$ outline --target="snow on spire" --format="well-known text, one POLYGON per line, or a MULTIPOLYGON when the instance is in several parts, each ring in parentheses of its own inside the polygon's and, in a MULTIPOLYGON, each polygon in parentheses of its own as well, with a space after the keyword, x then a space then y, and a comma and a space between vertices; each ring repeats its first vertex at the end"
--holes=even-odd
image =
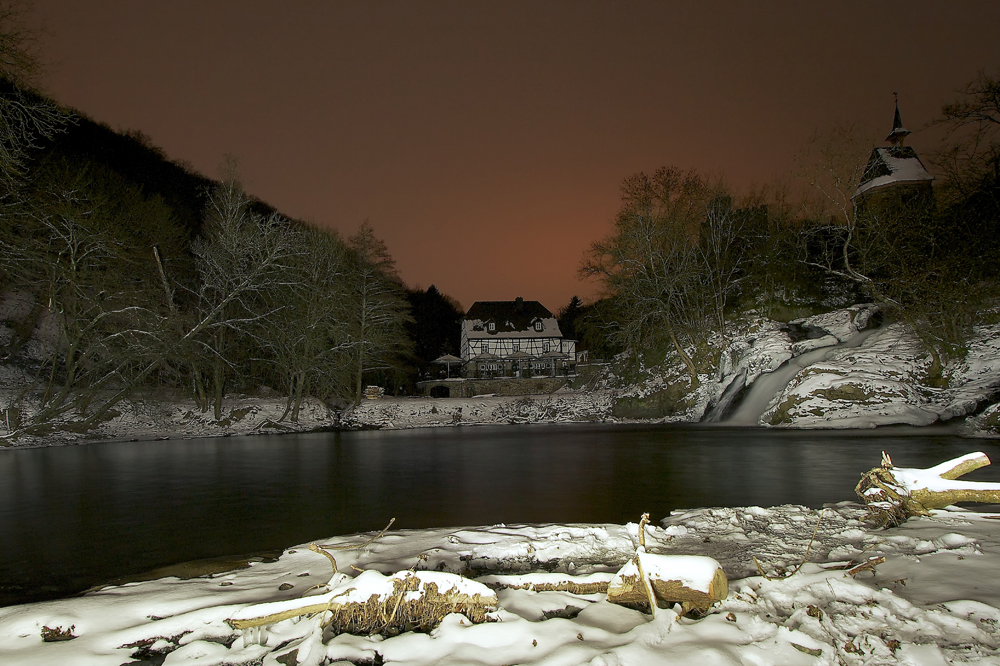
POLYGON ((874 149, 864 170, 858 187, 852 197, 852 199, 869 191, 879 189, 901 183, 929 183, 934 179, 926 170, 913 148, 902 145, 903 139, 912 132, 903 128, 898 106, 898 95, 894 92, 896 99, 893 127, 886 139, 892 146, 874 149))
POLYGON ((896 146, 902 145, 903 139, 912 132, 904 128, 902 124, 898 104, 898 93, 894 91, 895 111, 892 130, 885 140, 896 146))

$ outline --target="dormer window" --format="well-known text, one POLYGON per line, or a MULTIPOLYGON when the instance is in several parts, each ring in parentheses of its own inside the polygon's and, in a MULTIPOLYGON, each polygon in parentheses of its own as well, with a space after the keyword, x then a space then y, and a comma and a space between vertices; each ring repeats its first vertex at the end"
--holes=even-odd
POLYGON ((496 326, 495 322, 489 322, 488 325, 488 331, 492 333, 496 331, 496 326))
POLYGON ((534 330, 540 332, 543 330, 543 322, 541 321, 536 321, 534 324, 534 330))

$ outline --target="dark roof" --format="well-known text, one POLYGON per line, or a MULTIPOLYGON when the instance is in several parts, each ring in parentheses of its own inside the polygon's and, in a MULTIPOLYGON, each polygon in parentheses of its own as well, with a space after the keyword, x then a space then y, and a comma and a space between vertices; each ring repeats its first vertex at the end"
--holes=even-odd
POLYGON ((908 135, 912 132, 904 128, 902 124, 898 105, 898 101, 895 106, 895 111, 892 130, 885 140, 894 144, 899 143, 908 135))
POLYGON ((874 149, 865 168, 859 185, 853 196, 857 196, 867 191, 901 183, 920 183, 929 184, 933 178, 926 170, 913 148, 906 146, 895 145, 890 147, 874 149))
POLYGON ((526 301, 519 299, 512 301, 478 301, 473 304, 465 315, 465 320, 495 321, 499 328, 510 326, 509 330, 527 330, 535 320, 553 318, 553 314, 537 301, 526 301))

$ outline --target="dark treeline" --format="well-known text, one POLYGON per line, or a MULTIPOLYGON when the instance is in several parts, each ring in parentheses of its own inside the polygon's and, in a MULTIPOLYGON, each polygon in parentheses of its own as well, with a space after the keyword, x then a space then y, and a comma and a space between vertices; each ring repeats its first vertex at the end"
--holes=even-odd
POLYGON ((289 396, 287 416, 294 421, 304 396, 343 401, 358 400, 364 383, 375 373, 407 375, 409 303, 388 252, 367 222, 349 239, 287 219, 244 192, 233 169, 216 184, 162 158, 148 143, 132 136, 116 135, 119 144, 111 154, 87 152, 72 135, 107 133, 86 119, 65 115, 66 128, 36 150, 20 181, 5 193, 0 258, 5 296, 26 303, 5 351, 8 362, 18 362, 35 376, 41 404, 35 419, 40 423, 73 410, 89 425, 101 420, 120 401, 152 387, 174 387, 195 396, 201 408, 221 417, 225 393, 273 391, 289 396), (143 185, 148 164, 156 165, 155 187, 143 185), (45 344, 37 346, 37 331, 42 331, 45 344))
POLYGON ((42 432, 53 419, 70 420, 84 430, 115 414, 123 401, 169 393, 193 396, 201 409, 222 418, 224 396, 231 392, 288 395, 285 417, 294 421, 306 396, 343 404, 359 401, 365 384, 375 380, 393 390, 409 387, 437 350, 457 347, 459 307, 434 289, 408 291, 399 279, 391 255, 366 221, 348 238, 289 219, 243 190, 234 164, 225 164, 221 180, 213 181, 170 159, 139 132, 118 132, 60 106, 32 89, 33 59, 15 40, 0 44, 14 56, 0 59, 0 285, 4 303, 2 361, 33 379, 5 410, 6 417, 20 418, 22 402, 32 403, 32 418, 16 426, 42 432), (446 311, 450 327, 445 334, 432 322, 446 311))
MULTIPOLYGON (((686 367, 693 387, 700 373, 711 369, 716 358, 705 342, 714 334, 726 340, 728 319, 750 308, 783 321, 863 300, 880 304, 885 316, 905 323, 921 341, 932 360, 926 381, 933 386, 948 381, 941 375, 946 360, 961 357, 974 324, 994 319, 1000 272, 1000 81, 982 73, 958 102, 945 105, 935 124, 948 128, 948 145, 933 155, 934 165, 946 175, 930 185, 901 185, 864 196, 855 196, 872 145, 848 126, 815 136, 803 154, 800 175, 812 193, 791 194, 787 188, 766 188, 744 195, 694 172, 669 167, 625 179, 621 204, 612 235, 593 244, 580 273, 599 279, 604 293, 583 318, 590 330, 603 333, 604 345, 623 350, 671 355, 686 367)), ((577 321, 581 304, 571 302, 561 315, 577 321)))

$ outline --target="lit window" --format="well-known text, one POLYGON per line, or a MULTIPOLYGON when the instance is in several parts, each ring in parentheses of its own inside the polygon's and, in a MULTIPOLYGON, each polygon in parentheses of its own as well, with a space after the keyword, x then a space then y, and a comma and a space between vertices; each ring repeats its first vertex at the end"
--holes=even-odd
POLYGON ((496 326, 495 322, 489 322, 488 325, 488 331, 491 332, 495 332, 496 328, 496 326))
POLYGON ((539 332, 543 330, 543 322, 541 321, 536 321, 534 324, 534 329, 539 332))

